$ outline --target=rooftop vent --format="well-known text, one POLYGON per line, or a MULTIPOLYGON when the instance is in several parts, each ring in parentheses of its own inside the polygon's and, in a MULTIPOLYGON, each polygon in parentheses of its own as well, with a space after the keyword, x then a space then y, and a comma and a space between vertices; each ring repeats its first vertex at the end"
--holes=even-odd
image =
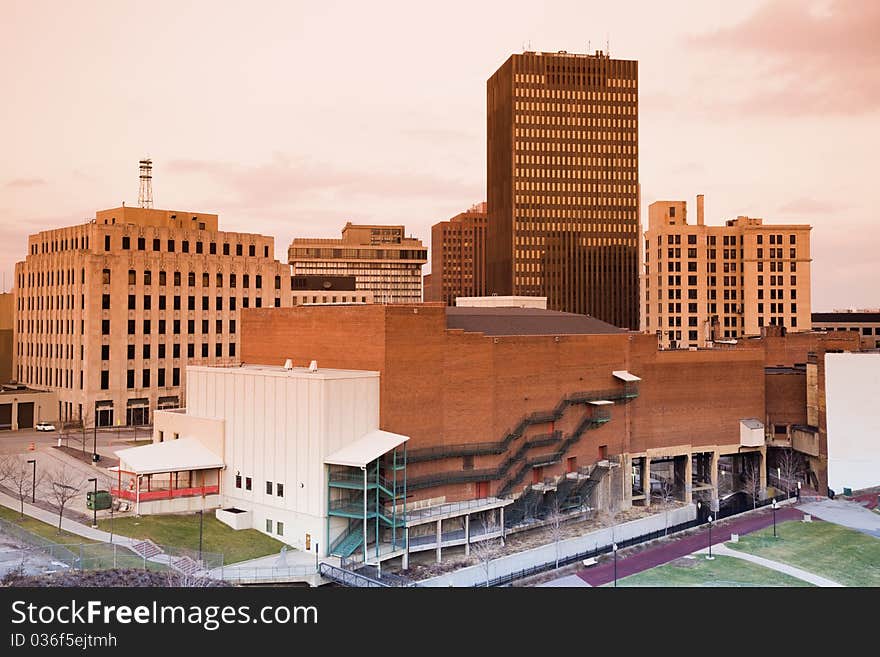
POLYGON ((284 365, 284 369, 289 370, 293 369, 293 364, 292 360, 288 358, 288 359, 285 360, 284 365))
POLYGON ((309 365, 308 370, 311 374, 318 371, 318 367, 317 362, 316 360, 312 360, 309 365))

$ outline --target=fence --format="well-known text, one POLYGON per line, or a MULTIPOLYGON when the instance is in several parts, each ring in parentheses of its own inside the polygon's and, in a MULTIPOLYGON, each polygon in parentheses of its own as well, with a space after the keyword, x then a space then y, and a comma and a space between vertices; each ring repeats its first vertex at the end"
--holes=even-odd
POLYGON ((279 583, 303 580, 317 575, 318 569, 314 566, 299 566, 275 567, 235 567, 223 570, 216 578, 232 583, 268 583, 275 582, 279 583))
POLYGON ((0 534, 4 534, 16 541, 45 556, 56 566, 73 570, 104 570, 117 568, 177 572, 189 575, 217 568, 222 570, 224 561, 223 554, 159 545, 160 551, 152 556, 139 555, 125 544, 101 542, 73 544, 59 544, 29 531, 12 522, 0 519, 0 534))

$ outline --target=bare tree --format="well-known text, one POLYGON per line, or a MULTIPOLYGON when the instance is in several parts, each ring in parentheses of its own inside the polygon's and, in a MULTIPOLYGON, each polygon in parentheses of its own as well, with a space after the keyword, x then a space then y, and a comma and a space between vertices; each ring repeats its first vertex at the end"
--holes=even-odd
POLYGON ((796 489, 798 481, 805 471, 803 456, 798 452, 790 448, 785 448, 777 452, 776 465, 777 463, 779 481, 788 498, 791 496, 791 492, 796 489))
POLYGON ((664 534, 668 533, 669 519, 669 511, 671 506, 674 506, 676 489, 676 480, 668 478, 662 478, 657 490, 652 492, 652 497, 656 498, 664 510, 665 522, 665 530, 664 534))
POLYGON ((82 493, 86 486, 86 481, 82 474, 74 470, 65 463, 61 463, 48 473, 47 497, 54 503, 59 512, 58 533, 62 531, 61 527, 64 509, 70 500, 82 493))
POLYGON ((43 478, 42 470, 38 471, 35 480, 34 469, 25 460, 16 455, 10 455, 2 458, 0 462, 0 482, 12 490, 20 502, 20 517, 24 519, 24 503, 29 498, 33 498, 43 478))
POLYGON ((753 462, 755 461, 750 461, 744 465, 743 480, 744 490, 751 496, 754 510, 756 508, 758 499, 762 496, 763 490, 761 479, 760 467, 753 462))
POLYGON ((562 521, 564 517, 560 509, 558 497, 554 499, 547 517, 550 536, 553 540, 555 545, 555 568, 559 569, 559 543, 563 535, 562 521))
POLYGON ((616 543, 616 530, 617 518, 620 512, 620 509, 616 507, 609 507, 598 512, 597 518, 602 525, 611 528, 612 536, 612 543, 616 543))
MULTIPOLYGON (((485 539, 472 543, 471 550, 483 567, 486 575, 486 586, 489 587, 489 577, 491 562, 503 552, 503 538, 495 538, 485 539)), ((489 511, 481 520, 481 525, 483 529, 483 535, 493 534, 499 531, 499 524, 494 511, 489 511)))

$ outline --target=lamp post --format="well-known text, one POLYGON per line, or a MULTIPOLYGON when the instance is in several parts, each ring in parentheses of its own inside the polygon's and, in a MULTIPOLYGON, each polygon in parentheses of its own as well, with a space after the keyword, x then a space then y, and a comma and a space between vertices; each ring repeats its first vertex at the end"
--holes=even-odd
POLYGON ((612 547, 614 559, 614 587, 618 586, 617 585, 617 557, 618 545, 615 543, 613 543, 612 547))
POLYGON ((773 498, 772 506, 773 516, 773 532, 774 538, 777 538, 776 523, 776 512, 778 505, 775 498, 773 498))
POLYGON ((32 504, 35 503, 35 498, 36 476, 36 459, 31 459, 26 462, 33 465, 32 491, 32 504))
POLYGON ((97 425, 94 426, 93 433, 93 450, 92 461, 97 463, 98 457, 96 447, 97 425))
POLYGON ((94 493, 92 502, 93 508, 93 522, 92 527, 97 529, 97 478, 89 478, 88 481, 94 483, 94 493))
POLYGON ((319 553, 318 544, 316 541, 315 546, 315 551, 316 571, 317 571, 319 567, 319 553))
POLYGON ((713 560, 714 558, 712 555, 711 549, 712 545, 711 533, 713 518, 711 514, 708 517, 708 553, 707 560, 713 560))

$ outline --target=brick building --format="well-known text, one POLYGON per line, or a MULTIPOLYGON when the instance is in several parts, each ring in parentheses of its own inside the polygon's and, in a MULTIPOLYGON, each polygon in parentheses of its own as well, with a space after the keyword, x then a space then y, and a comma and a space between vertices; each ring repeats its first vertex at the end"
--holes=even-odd
POLYGON ((482 297, 486 295, 486 202, 474 206, 448 220, 433 225, 431 235, 431 274, 425 276, 425 301, 441 301, 447 305, 454 306, 456 297, 482 297))
MULTIPOLYGON (((824 334, 767 335, 723 349, 658 350, 654 336, 623 331, 590 317, 529 308, 451 308, 438 304, 417 305, 249 310, 243 316, 242 348, 246 362, 276 364, 288 357, 299 363, 315 360, 323 367, 380 371, 380 428, 408 435, 408 482, 414 503, 436 503, 534 491, 536 486, 557 487, 589 472, 602 481, 599 492, 627 504, 648 504, 656 472, 667 472, 675 481, 679 498, 717 501, 721 461, 729 460, 735 473, 750 459, 766 473, 767 445, 761 428, 759 444, 743 444, 741 421, 751 419, 762 425, 768 419, 767 385, 776 385, 766 366, 804 364, 811 349, 856 345, 849 335, 830 342, 824 334)), ((771 416, 795 424, 802 418, 776 406, 784 392, 770 394, 771 416)), ((815 462, 817 479, 823 479, 822 462, 815 462)))
POLYGON ((868 309, 864 310, 839 310, 823 313, 812 313, 812 325, 816 330, 837 331, 855 331, 861 334, 862 349, 880 349, 880 309, 868 309))
POLYGON ((599 50, 594 55, 559 52, 514 53, 487 81, 487 150, 488 216, 487 239, 488 294, 546 296, 551 309, 592 315, 619 327, 639 328, 638 286, 639 204, 638 145, 638 61, 613 59, 599 50))
POLYGON ((810 225, 767 225, 759 218, 739 217, 720 226, 707 226, 704 222, 703 195, 697 197, 697 224, 688 224, 686 203, 682 201, 658 201, 649 205, 649 226, 645 234, 644 268, 641 276, 642 332, 655 334, 662 348, 705 347, 716 341, 759 335, 763 326, 782 325, 790 332, 807 331, 811 328, 810 297, 810 225))

